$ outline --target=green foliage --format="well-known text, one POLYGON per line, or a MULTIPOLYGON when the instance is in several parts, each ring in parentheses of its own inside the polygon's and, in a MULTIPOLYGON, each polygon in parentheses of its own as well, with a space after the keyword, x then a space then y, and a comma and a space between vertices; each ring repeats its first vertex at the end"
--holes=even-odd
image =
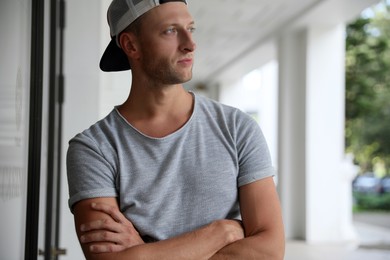
POLYGON ((380 194, 370 194, 354 193, 353 195, 355 202, 355 211, 368 210, 383 210, 390 211, 390 193, 380 194))
POLYGON ((386 174, 390 174, 390 62, 390 4, 385 2, 372 9, 375 15, 371 17, 365 17, 361 16, 347 27, 346 54, 346 150, 353 153, 357 162, 363 172, 368 171, 373 171, 374 165, 373 161, 378 161, 382 162, 387 170, 386 174))

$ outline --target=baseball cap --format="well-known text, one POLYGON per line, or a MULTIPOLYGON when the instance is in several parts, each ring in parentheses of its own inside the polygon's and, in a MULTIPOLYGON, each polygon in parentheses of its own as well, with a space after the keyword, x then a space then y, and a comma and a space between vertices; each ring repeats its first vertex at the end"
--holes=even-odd
POLYGON ((127 57, 119 45, 117 39, 120 33, 139 17, 153 8, 165 3, 172 2, 182 2, 187 4, 187 0, 113 0, 108 9, 107 18, 110 29, 111 40, 101 58, 99 65, 102 71, 110 72, 113 71, 122 71, 131 69, 127 57))

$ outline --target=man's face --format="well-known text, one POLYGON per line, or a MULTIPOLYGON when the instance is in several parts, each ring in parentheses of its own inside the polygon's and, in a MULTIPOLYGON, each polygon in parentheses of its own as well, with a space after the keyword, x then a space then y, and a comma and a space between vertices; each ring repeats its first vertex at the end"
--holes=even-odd
POLYGON ((145 74, 152 80, 164 84, 179 84, 189 81, 192 77, 192 72, 194 53, 196 46, 193 40, 192 35, 194 28, 194 22, 185 4, 180 2, 170 2, 159 6, 149 11, 145 16, 142 22, 142 28, 139 36, 140 42, 140 65, 145 74))

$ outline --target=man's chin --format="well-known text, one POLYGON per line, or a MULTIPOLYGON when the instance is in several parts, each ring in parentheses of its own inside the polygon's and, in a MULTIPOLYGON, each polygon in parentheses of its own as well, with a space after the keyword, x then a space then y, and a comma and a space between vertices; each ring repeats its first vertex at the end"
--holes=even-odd
POLYGON ((182 83, 186 83, 190 81, 191 81, 192 77, 192 75, 188 77, 189 78, 184 79, 182 83))
POLYGON ((192 79, 193 75, 192 70, 186 75, 185 74, 185 78, 183 83, 188 82, 192 79))
POLYGON ((182 77, 178 78, 177 83, 177 84, 181 84, 189 82, 192 78, 192 73, 188 75, 183 75, 182 77))
POLYGON ((193 73, 192 75, 192 71, 189 71, 189 72, 172 74, 171 73, 172 77, 166 77, 165 84, 182 84, 188 82, 192 79, 193 73))

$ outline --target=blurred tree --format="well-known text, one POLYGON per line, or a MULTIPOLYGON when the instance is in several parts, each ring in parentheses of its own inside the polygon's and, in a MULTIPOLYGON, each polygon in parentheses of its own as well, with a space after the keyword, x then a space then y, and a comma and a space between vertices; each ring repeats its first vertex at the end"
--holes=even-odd
POLYGON ((382 1, 380 4, 370 9, 371 15, 363 15, 347 26, 346 53, 346 150, 354 154, 356 162, 359 164, 362 172, 374 171, 374 162, 380 162, 385 165, 386 170, 385 174, 390 174, 390 1, 382 1))

